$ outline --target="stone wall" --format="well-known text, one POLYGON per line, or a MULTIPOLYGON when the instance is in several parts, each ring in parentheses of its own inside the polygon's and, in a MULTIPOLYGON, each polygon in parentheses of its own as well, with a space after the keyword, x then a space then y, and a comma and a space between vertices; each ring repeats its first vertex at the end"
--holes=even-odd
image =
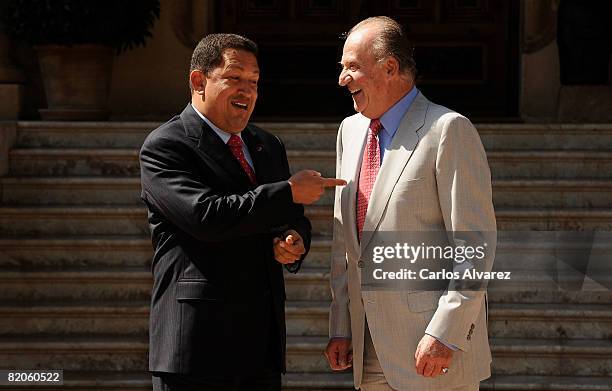
POLYGON ((609 77, 607 85, 562 85, 560 79, 560 69, 559 52, 557 42, 557 16, 559 0, 522 0, 522 23, 520 109, 521 117, 528 122, 612 122, 612 113, 609 109, 612 105, 612 57, 609 63, 609 77))
MULTIPOLYGON (((113 119, 140 119, 163 120, 180 111, 189 100, 187 75, 192 48, 201 36, 214 29, 213 8, 214 0, 161 0, 161 16, 154 26, 153 38, 147 40, 147 45, 121 54, 115 58, 109 103, 113 119)), ((562 86, 560 82, 560 70, 557 40, 557 13, 560 0, 521 0, 521 13, 520 106, 520 117, 527 122, 612 122, 612 111, 606 109, 612 106, 612 76, 606 85, 592 86, 562 86)), ((35 53, 32 48, 21 46, 12 53, 23 74, 25 85, 0 85, 0 94, 3 102, 0 108, 0 113, 20 111, 23 119, 38 119, 37 109, 46 106, 35 53), (19 105, 23 94, 23 108, 19 105)), ((8 113, 2 119, 10 119, 8 113)), ((612 60, 609 66, 612 74, 612 60)))

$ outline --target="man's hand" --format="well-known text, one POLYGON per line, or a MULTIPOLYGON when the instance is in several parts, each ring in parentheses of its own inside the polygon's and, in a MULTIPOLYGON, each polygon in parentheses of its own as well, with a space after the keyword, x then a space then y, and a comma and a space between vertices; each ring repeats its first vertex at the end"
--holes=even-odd
POLYGON ((347 338, 331 338, 324 353, 330 365, 331 369, 337 371, 344 370, 352 366, 352 352, 351 339, 347 338))
POLYGON ((300 259, 305 252, 304 242, 299 233, 294 230, 288 230, 283 235, 284 239, 278 238, 279 237, 273 239, 273 246, 275 259, 282 264, 290 264, 300 259))
POLYGON ((343 186, 347 184, 345 180, 333 178, 323 178, 319 172, 311 170, 302 170, 291 176, 288 181, 291 187, 293 200, 294 203, 303 204, 311 204, 319 200, 323 194, 326 187, 343 186))
POLYGON ((427 334, 426 333, 419 343, 415 352, 416 368, 417 373, 426 377, 435 377, 442 374, 442 368, 450 368, 453 351, 440 342, 435 338, 427 334))

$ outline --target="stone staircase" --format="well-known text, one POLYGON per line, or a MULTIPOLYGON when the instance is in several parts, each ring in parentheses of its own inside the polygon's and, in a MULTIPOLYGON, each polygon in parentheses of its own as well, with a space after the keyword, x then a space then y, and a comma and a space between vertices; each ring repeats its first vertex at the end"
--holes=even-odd
MULTIPOLYGON (((17 123, 17 143, 10 153, 10 176, 0 179, 0 369, 65 369, 65 385, 56 389, 85 390, 151 390, 147 364, 148 301, 151 287, 150 260, 152 253, 144 208, 139 199, 138 149, 146 134, 158 124, 137 122, 82 123, 24 122, 17 123)), ((494 176, 494 201, 500 230, 612 230, 612 125, 478 125, 494 176)), ((535 290, 531 292, 493 292, 490 296, 489 327, 494 358, 492 378, 481 385, 482 390, 510 390, 595 391, 612 390, 612 293, 605 291, 555 293, 535 290)), ((327 317, 330 294, 328 287, 332 192, 307 210, 316 234, 311 252, 300 274, 287 276, 288 375, 283 378, 286 390, 351 390, 351 373, 331 374, 322 354, 327 338, 327 317)), ((261 124, 284 140, 293 171, 310 167, 330 176, 334 174, 336 124, 261 124)), ((512 242, 499 245, 499 257, 512 257, 512 242)))

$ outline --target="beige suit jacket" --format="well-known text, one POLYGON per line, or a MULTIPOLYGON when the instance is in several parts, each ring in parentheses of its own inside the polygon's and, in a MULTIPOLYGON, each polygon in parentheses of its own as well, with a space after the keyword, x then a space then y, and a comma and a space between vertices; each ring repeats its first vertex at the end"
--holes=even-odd
MULTIPOLYGON (((491 179, 485 151, 475 128, 466 117, 428 101, 420 92, 401 122, 383 161, 373 189, 365 221, 363 240, 358 241, 356 225, 356 195, 359 171, 370 119, 358 114, 346 118, 340 126, 337 139, 337 177, 348 180, 347 186, 337 189, 334 210, 334 230, 331 271, 332 302, 330 312, 330 337, 352 337, 354 382, 358 389, 362 381, 365 316, 368 321, 374 346, 387 382, 395 389, 427 391, 476 383, 490 376, 491 355, 487 335, 485 291, 361 291, 362 255, 367 253, 378 232, 391 231, 456 231, 495 232, 496 224, 492 202, 491 179), (425 333, 456 346, 449 373, 432 379, 416 374, 414 354, 418 343, 425 333)), ((489 253, 494 253, 495 243, 491 243, 489 253)))

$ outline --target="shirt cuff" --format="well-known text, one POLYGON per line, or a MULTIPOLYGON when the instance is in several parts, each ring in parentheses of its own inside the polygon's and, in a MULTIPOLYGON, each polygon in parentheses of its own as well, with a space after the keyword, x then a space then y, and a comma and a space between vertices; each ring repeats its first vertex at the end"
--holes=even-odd
POLYGON ((446 342, 447 341, 441 340, 441 339, 430 334, 426 333, 426 334, 431 336, 444 345, 448 348, 454 351, 460 350, 457 347, 451 344, 446 342))

